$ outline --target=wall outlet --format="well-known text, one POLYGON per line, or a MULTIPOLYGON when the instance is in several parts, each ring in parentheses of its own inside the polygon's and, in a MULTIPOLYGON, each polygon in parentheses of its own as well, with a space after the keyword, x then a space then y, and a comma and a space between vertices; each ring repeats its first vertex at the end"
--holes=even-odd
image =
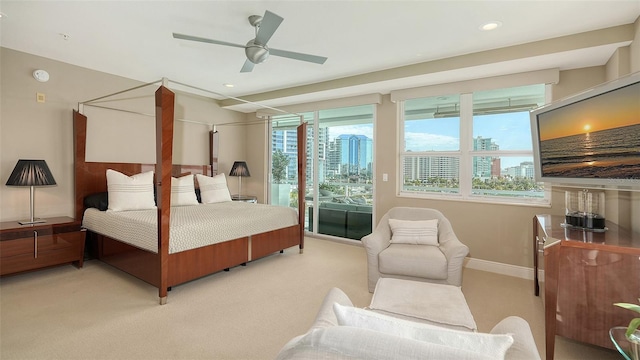
POLYGON ((36 96, 37 102, 40 103, 45 103, 45 94, 43 93, 37 93, 36 96))
POLYGON ((387 173, 383 173, 382 180, 385 182, 389 181, 388 180, 388 175, 387 173))

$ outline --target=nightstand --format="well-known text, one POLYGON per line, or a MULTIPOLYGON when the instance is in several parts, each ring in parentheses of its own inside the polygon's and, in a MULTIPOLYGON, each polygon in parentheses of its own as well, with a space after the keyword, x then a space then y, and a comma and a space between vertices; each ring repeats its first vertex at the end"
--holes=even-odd
POLYGON ((80 269, 83 265, 85 240, 85 230, 81 228, 81 222, 69 217, 54 217, 43 219, 47 222, 29 225, 21 225, 16 221, 0 222, 0 276, 17 273, 68 263, 72 263, 80 269))
POLYGON ((240 195, 234 194, 236 195, 231 195, 231 199, 234 201, 240 201, 252 203, 257 203, 257 198, 256 196, 246 195, 240 195))

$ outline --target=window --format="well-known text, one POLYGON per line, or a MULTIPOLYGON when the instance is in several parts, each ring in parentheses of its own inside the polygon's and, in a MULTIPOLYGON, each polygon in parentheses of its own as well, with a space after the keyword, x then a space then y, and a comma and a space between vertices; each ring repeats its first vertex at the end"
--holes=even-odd
POLYGON ((404 178, 402 183, 404 191, 419 193, 423 192, 442 193, 459 193, 460 163, 460 97, 456 95, 407 100, 404 105, 404 153, 401 157, 404 178))
POLYGON ((529 115, 530 110, 545 103, 545 86, 540 84, 455 95, 447 95, 401 101, 403 146, 400 150, 401 182, 400 195, 418 197, 433 197, 496 202, 537 203, 548 203, 548 197, 543 184, 534 182, 533 154, 529 115))
MULTIPOLYGON (((373 137, 374 105, 361 105, 356 106, 315 111, 302 114, 302 120, 308 122, 307 133, 307 173, 305 197, 307 207, 305 229, 315 233, 358 240, 372 231, 373 178, 373 137)), ((301 121, 300 117, 288 115, 271 116, 271 157, 272 169, 271 204, 286 206, 297 206, 297 163, 296 159, 297 145, 295 128, 301 121)))

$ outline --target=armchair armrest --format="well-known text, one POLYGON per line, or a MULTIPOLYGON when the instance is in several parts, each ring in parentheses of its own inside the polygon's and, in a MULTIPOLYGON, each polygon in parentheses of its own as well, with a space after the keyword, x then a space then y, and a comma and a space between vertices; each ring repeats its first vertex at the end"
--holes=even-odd
POLYGON ((311 329, 333 326, 337 326, 338 324, 337 318, 333 310, 333 304, 337 303, 344 306, 353 306, 353 304, 348 296, 339 288, 332 288, 327 294, 324 299, 317 314, 311 329))
POLYGON ((457 286, 462 286, 462 272, 464 259, 469 254, 469 248, 458 239, 453 232, 448 232, 443 234, 440 245, 441 252, 442 251, 447 259, 448 273, 447 283, 457 286))
POLYGON ((388 217, 384 216, 376 228, 371 234, 364 236, 361 240, 367 253, 368 279, 368 284, 369 292, 373 292, 380 275, 378 265, 378 254, 389 246, 391 237, 391 231, 388 224, 388 217))
POLYGON ((505 355, 505 359, 526 359, 539 360, 541 359, 529 325, 524 319, 516 316, 510 316, 500 321, 491 331, 490 334, 511 334, 514 339, 514 343, 507 351, 505 355))

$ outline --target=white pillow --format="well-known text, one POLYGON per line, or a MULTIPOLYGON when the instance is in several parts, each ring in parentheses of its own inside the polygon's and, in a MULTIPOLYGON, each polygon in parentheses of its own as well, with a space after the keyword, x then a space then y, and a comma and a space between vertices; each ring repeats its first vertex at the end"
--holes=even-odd
POLYGON ((225 174, 221 173, 213 177, 209 177, 201 174, 195 174, 199 185, 201 196, 201 201, 203 204, 212 203, 225 202, 232 201, 227 185, 225 174))
POLYGON ((177 206, 198 205, 198 201, 196 196, 193 175, 189 174, 190 175, 183 176, 179 178, 172 177, 171 182, 171 206, 177 206))
POLYGON ((391 243, 398 243, 420 245, 438 245, 438 219, 416 221, 393 219, 388 219, 392 234, 391 243))
POLYGON ((348 326, 367 329, 405 338, 467 350, 495 359, 504 359, 505 354, 514 341, 513 337, 508 334, 493 334, 459 331, 440 327, 428 324, 409 321, 381 314, 371 311, 334 303, 333 307, 339 326, 348 326))
POLYGON ((128 176, 112 169, 107 169, 106 172, 108 195, 108 210, 115 211, 138 210, 152 209, 156 208, 154 197, 154 172, 150 171, 138 174, 132 176, 128 176))

